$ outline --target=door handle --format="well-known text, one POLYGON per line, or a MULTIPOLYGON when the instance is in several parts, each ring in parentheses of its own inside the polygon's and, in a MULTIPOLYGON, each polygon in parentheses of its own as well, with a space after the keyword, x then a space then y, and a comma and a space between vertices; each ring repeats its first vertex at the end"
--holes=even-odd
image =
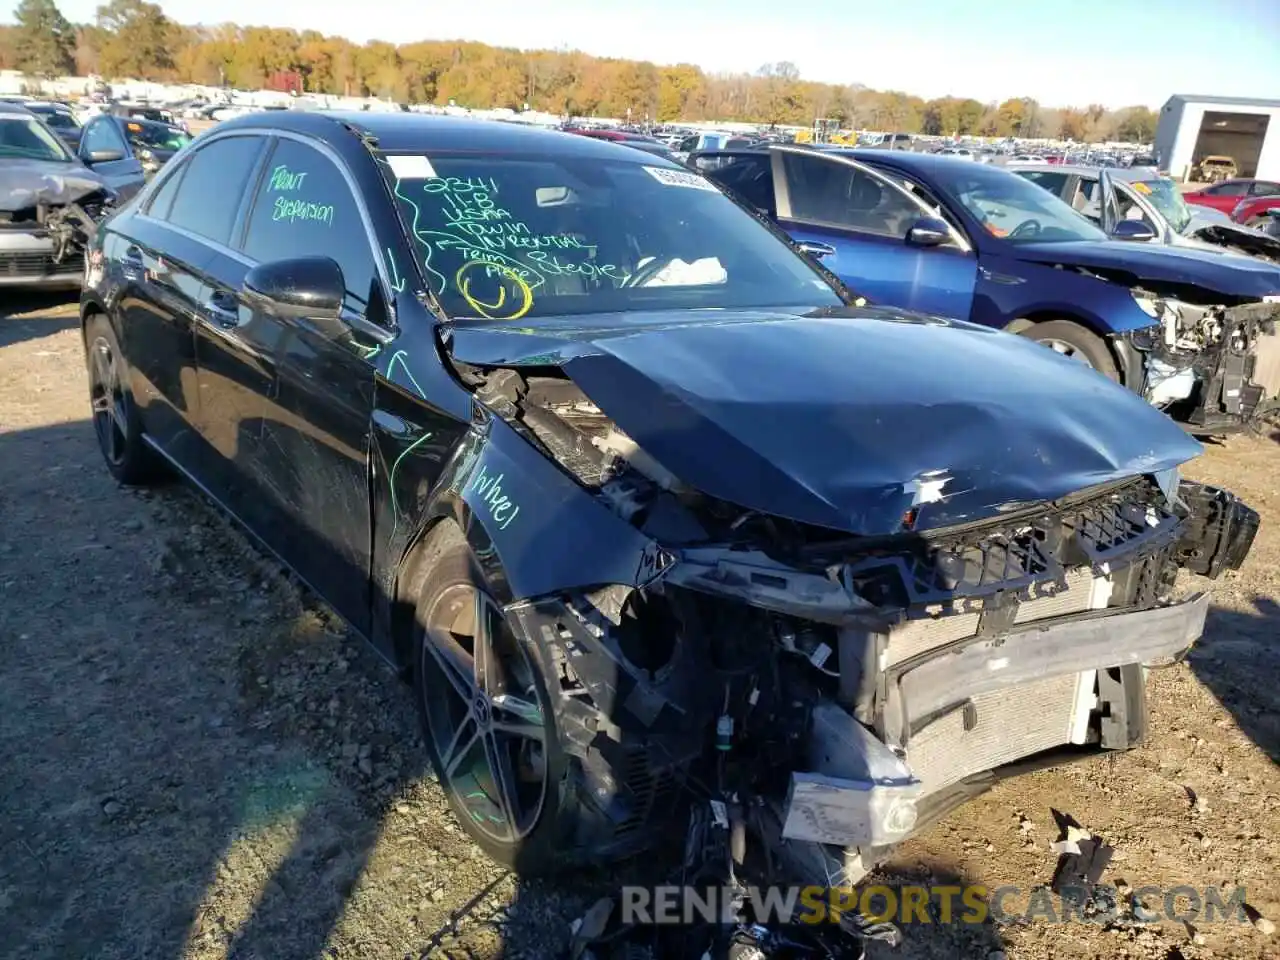
POLYGON ((206 313, 214 323, 225 329, 231 329, 239 326, 239 313, 238 304, 233 305, 234 299, 216 294, 205 301, 203 306, 206 313))
POLYGON ((142 279, 145 273, 145 265, 140 248, 131 245, 125 250, 121 260, 122 272, 127 280, 138 281, 142 279))
POLYGON ((825 243, 809 241, 802 241, 798 243, 799 249, 804 253, 820 259, 829 256, 835 255, 836 251, 833 246, 825 243))

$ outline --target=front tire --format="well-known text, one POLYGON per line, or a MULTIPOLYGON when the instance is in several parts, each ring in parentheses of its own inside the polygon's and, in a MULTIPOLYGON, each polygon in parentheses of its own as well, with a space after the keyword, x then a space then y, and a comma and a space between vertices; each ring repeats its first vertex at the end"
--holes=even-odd
POLYGON ((1085 364, 1114 382, 1120 382, 1120 376, 1115 362, 1105 342, 1099 337, 1081 325, 1069 320, 1051 320, 1035 324, 1020 333, 1024 336, 1036 341, 1066 357, 1085 364))
POLYGON ((129 385, 128 367, 114 330, 105 315, 96 312, 87 319, 84 335, 93 424, 101 453, 112 476, 119 483, 132 486, 154 485, 166 479, 164 464, 144 440, 141 422, 129 385))
POLYGON ((468 835, 490 858, 526 876, 548 875, 584 859, 573 843, 575 829, 584 814, 576 765, 566 752, 542 657, 511 625, 490 592, 467 543, 455 525, 445 522, 432 531, 408 585, 416 602, 413 654, 413 684, 428 754, 452 810, 468 835))

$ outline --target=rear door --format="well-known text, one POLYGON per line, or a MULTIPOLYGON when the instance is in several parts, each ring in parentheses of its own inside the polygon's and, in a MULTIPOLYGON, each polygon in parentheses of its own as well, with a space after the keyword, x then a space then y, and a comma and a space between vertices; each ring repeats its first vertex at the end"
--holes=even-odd
POLYGON ((272 520, 260 489, 265 481, 252 471, 266 398, 275 385, 267 346, 259 342, 247 325, 245 312, 237 310, 235 293, 249 266, 232 246, 269 141, 261 135, 239 134, 215 138, 199 146, 183 162, 185 170, 168 217, 174 229, 203 244, 211 252, 201 272, 202 284, 194 307, 193 340, 199 408, 198 427, 201 440, 199 463, 194 471, 204 487, 258 533, 272 520))
POLYGON ((951 243, 934 247, 916 247, 907 242, 907 232, 921 218, 936 218, 935 211, 886 174, 843 155, 782 147, 772 152, 778 222, 795 241, 822 258, 822 263, 850 286, 875 302, 942 316, 967 319, 971 311, 977 268, 976 259, 964 238, 956 232, 951 243))
POLYGON ((204 291, 203 270, 214 253, 202 240, 170 225, 168 218, 185 172, 185 166, 175 169, 158 186, 137 215, 123 219, 126 231, 108 237, 108 254, 121 278, 118 310, 125 320, 121 331, 130 360, 131 384, 148 437, 187 470, 195 470, 199 459, 199 406, 193 332, 204 291))

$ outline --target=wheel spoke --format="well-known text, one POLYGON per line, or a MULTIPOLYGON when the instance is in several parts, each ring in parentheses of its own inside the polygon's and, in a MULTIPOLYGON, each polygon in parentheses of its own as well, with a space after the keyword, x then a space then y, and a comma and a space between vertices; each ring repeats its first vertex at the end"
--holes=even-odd
POLYGON ((441 762, 447 777, 452 780, 461 761, 471 753, 482 733, 472 710, 468 709, 467 713, 458 724, 448 748, 441 753, 441 762))
POLYGON ((471 664, 467 662, 464 654, 451 637, 433 638, 427 645, 433 658, 453 689, 470 711, 475 695, 474 679, 471 664))
POLYGON ((477 690, 486 695, 490 695, 497 690, 496 681, 492 632, 490 628, 490 611, 488 602, 482 591, 475 591, 473 646, 474 678, 477 690))
POLYGON ((535 703, 507 694, 501 694, 492 698, 491 703, 493 711, 492 729, 496 732, 542 743, 544 739, 544 720, 541 711, 535 703))
POLYGON ((513 837, 518 829, 518 798, 505 745, 490 731, 483 736, 484 747, 495 794, 491 798, 499 810, 499 815, 513 837))

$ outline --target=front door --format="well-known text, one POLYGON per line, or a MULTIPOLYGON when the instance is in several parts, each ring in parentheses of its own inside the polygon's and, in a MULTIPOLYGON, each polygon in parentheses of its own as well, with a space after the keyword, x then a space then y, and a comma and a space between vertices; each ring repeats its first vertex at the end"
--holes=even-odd
POLYGON ((976 274, 976 259, 958 235, 953 243, 932 247, 913 246, 906 238, 911 227, 922 218, 936 218, 938 214, 888 176, 850 158, 831 153, 784 147, 774 151, 774 179, 779 223, 793 239, 821 257, 823 265, 842 279, 850 288, 878 303, 946 317, 969 319, 976 274))
POLYGON ((78 151, 83 162, 92 167, 123 200, 127 200, 141 188, 145 181, 143 168, 127 143, 115 117, 101 116, 91 121, 84 129, 78 151), (119 154, 119 159, 92 163, 89 158, 92 154, 99 151, 108 151, 119 154))
POLYGON ((276 385, 265 408, 258 442, 260 474, 271 479, 271 492, 291 532, 274 545, 288 563, 357 628, 367 630, 370 607, 369 574, 371 543, 369 448, 374 399, 375 359, 390 336, 387 320, 387 292, 378 275, 376 246, 366 228, 360 202, 336 160, 309 143, 282 137, 277 141, 249 213, 242 253, 253 264, 288 257, 323 256, 335 260, 342 269, 347 291, 343 330, 339 333, 307 321, 255 315, 253 325, 269 332, 276 385))

